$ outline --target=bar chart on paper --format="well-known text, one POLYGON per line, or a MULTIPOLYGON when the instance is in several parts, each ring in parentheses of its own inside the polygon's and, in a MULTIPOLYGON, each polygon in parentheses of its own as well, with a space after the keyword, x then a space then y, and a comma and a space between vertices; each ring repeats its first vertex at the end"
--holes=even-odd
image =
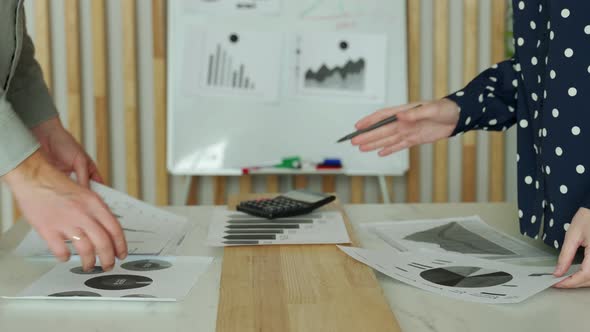
POLYGON ((246 98, 259 101, 275 101, 278 97, 280 58, 280 53, 282 42, 282 34, 264 31, 250 31, 223 29, 206 29, 200 26, 195 26, 186 36, 183 71, 182 76, 186 96, 192 98, 210 97, 216 99, 220 97, 239 98, 246 98))
MULTIPOLYGON (((246 72, 245 67, 243 63, 236 63, 231 55, 219 44, 218 44, 215 52, 210 54, 208 58, 207 81, 207 86, 222 87, 236 89, 242 89, 251 90, 255 89, 255 83, 250 78, 246 72)), ((235 35, 231 37, 238 38, 235 35)))

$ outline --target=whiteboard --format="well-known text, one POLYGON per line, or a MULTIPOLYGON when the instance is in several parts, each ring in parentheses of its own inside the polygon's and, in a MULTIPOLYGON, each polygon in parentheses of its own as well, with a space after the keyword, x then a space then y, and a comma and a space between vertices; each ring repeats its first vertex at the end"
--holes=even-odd
POLYGON ((277 163, 284 157, 299 156, 304 160, 319 162, 326 158, 341 158, 344 167, 342 172, 351 175, 401 175, 408 169, 408 152, 404 151, 385 158, 378 157, 375 152, 361 153, 349 143, 336 144, 336 140, 354 130, 354 124, 362 117, 382 107, 407 103, 406 36, 405 1, 377 0, 184 0, 169 2, 167 122, 167 165, 170 172, 177 175, 240 175, 242 168, 277 163), (333 74, 344 69, 351 70, 348 76, 333 74), (335 65, 350 54, 348 62, 335 65), (323 60, 329 70, 319 67, 323 60))

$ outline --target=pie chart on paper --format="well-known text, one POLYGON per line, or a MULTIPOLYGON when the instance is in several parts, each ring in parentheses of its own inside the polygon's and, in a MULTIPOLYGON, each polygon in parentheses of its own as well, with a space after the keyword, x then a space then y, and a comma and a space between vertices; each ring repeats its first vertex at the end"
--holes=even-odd
POLYGON ((466 266, 451 266, 449 267, 429 269, 420 273, 420 277, 427 281, 441 286, 461 288, 482 288, 500 285, 510 281, 514 278, 511 274, 501 271, 478 267, 466 266))

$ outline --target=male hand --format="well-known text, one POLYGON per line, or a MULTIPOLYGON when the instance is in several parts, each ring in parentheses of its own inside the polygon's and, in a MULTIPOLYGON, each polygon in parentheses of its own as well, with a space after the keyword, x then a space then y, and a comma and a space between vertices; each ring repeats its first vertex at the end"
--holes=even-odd
POLYGON ((380 110, 360 120, 356 125, 356 129, 362 129, 393 115, 397 115, 399 120, 358 136, 352 139, 352 145, 358 145, 360 150, 364 152, 380 149, 379 156, 386 156, 398 151, 420 144, 433 142, 451 135, 454 130, 459 119, 458 106, 452 101, 444 98, 431 103, 425 103, 417 109, 408 110, 419 103, 399 106, 380 110))
POLYGON ((556 288, 573 288, 590 287, 590 251, 589 247, 590 241, 590 210, 585 208, 580 208, 574 217, 568 228, 566 225, 566 234, 565 238, 554 274, 557 278, 563 276, 569 269, 579 247, 584 247, 584 258, 579 271, 555 285, 556 288))
POLYGON ((50 249, 59 260, 64 261, 69 259, 70 253, 65 241, 70 240, 80 256, 84 270, 89 270, 95 267, 97 254, 104 270, 111 270, 117 257, 123 260, 127 255, 127 247, 123 231, 118 221, 97 194, 73 181, 67 176, 45 160, 40 151, 37 151, 23 162, 16 168, 3 177, 14 195, 25 218, 47 243, 50 249))
POLYGON ((58 117, 44 122, 31 130, 41 145, 41 151, 46 160, 47 160, 58 169, 68 175, 75 172, 78 183, 85 187, 89 187, 89 180, 93 180, 97 182, 104 183, 95 164, 82 147, 62 125, 58 117))

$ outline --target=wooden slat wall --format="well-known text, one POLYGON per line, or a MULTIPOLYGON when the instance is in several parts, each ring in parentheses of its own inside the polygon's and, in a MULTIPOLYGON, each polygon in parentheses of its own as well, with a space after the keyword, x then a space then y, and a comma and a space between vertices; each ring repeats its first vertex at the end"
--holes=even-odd
POLYGON ((107 68, 108 64, 107 57, 107 39, 106 16, 105 12, 106 8, 105 0, 92 0, 91 4, 92 16, 92 34, 93 56, 94 107, 96 151, 96 161, 98 169, 106 185, 111 185, 111 154, 109 134, 110 131, 107 88, 108 77, 107 68))
POLYGON ((303 189, 307 188, 308 184, 308 180, 307 176, 301 175, 298 175, 294 176, 294 188, 299 189, 303 189))
MULTIPOLYGON (((463 83, 466 84, 474 78, 478 73, 478 0, 463 0, 464 23, 463 26, 464 31, 463 58, 463 83)), ((477 132, 468 132, 463 135, 462 177, 462 200, 466 202, 472 202, 476 200, 476 152, 477 132)))
POLYGON ((43 72, 46 83, 51 92, 53 89, 53 75, 51 51, 52 40, 51 35, 51 31, 50 10, 49 6, 50 0, 36 0, 34 9, 35 29, 35 37, 34 41, 35 45, 35 54, 37 61, 38 61, 43 72))
MULTIPOLYGON (((505 157, 504 159, 505 151, 504 147, 505 141, 505 137, 503 132, 490 133, 490 170, 494 170, 489 173, 489 201, 496 202, 500 202, 505 200, 505 157)), ((506 1, 492 1, 492 10, 492 62, 496 63, 502 61, 505 57, 505 33, 506 1)))
POLYGON ((124 82, 125 122, 126 162, 126 180, 128 194, 135 197, 140 197, 140 177, 139 134, 138 125, 139 121, 137 87, 138 82, 137 77, 137 54, 136 45, 137 41, 136 6, 136 0, 121 0, 122 11, 123 33, 124 82))
POLYGON ((351 195, 350 202, 353 204, 359 204, 364 203, 364 196, 365 192, 364 187, 364 181, 363 177, 359 176, 354 176, 350 177, 350 189, 351 195))
MULTIPOLYGON (((420 58, 421 50, 420 42, 421 26, 421 0, 407 0, 407 18, 408 54, 407 58, 408 62, 408 101, 413 102, 421 100, 421 87, 420 83, 421 67, 421 62, 420 58)), ((414 203, 420 201, 420 147, 412 147, 409 152, 409 160, 410 168, 407 174, 407 191, 406 198, 407 202, 414 203)))
MULTIPOLYGON (((448 73, 449 59, 449 0, 436 0, 434 3, 434 61, 434 89, 433 93, 435 98, 441 98, 447 95, 449 91, 448 85, 449 77, 448 73)), ((434 143, 434 162, 433 171, 434 175, 433 194, 433 202, 448 202, 448 140, 442 140, 434 143)))
POLYGON ((252 193, 252 176, 250 175, 244 175, 240 177, 239 187, 240 185, 240 194, 247 194, 252 193))
POLYGON ((78 142, 82 142, 82 121, 81 98, 81 81, 80 48, 79 0, 66 0, 64 4, 65 6, 65 27, 66 39, 67 75, 68 123, 68 127, 70 132, 78 142))
POLYGON ((279 176, 277 175, 270 175, 266 176, 266 192, 271 193, 278 193, 279 191, 279 176))
POLYGON ((154 109, 155 133, 154 137, 155 141, 156 183, 156 203, 160 205, 169 205, 169 179, 166 166, 166 132, 167 128, 166 123, 166 60, 166 2, 163 0, 152 0, 152 19, 153 41, 154 81, 154 109))
MULTIPOLYGON (((477 0, 439 0, 428 2, 417 0, 407 0, 408 70, 408 97, 411 102, 421 100, 421 56, 424 51, 421 45, 421 34, 424 24, 431 24, 422 20, 422 7, 432 2, 434 12, 433 33, 433 67, 434 97, 441 97, 449 93, 449 54, 463 52, 462 78, 465 84, 478 73, 478 45, 479 13, 477 0), (449 50, 449 1, 463 1, 463 50, 449 50)), ((80 46, 81 41, 80 28, 82 2, 75 0, 64 0, 65 31, 51 31, 51 0, 35 0, 33 20, 35 35, 36 56, 43 70, 48 85, 51 91, 54 85, 54 69, 52 65, 52 32, 65 34, 67 65, 65 69, 67 84, 68 127, 79 141, 83 136, 83 123, 80 46)), ((125 176, 126 190, 134 196, 141 197, 141 172, 139 140, 137 20, 136 13, 137 0, 123 0, 107 4, 120 7, 123 42, 123 61, 126 167, 125 176)), ((108 86, 109 80, 108 38, 106 0, 92 0, 89 5, 91 10, 92 65, 96 151, 98 167, 107 184, 111 184, 114 162, 110 145, 109 104, 108 86)), ((151 0, 152 22, 154 96, 154 127, 155 193, 155 202, 161 205, 170 204, 170 179, 166 170, 166 0, 151 0)), ((501 201, 506 198, 504 159, 506 142, 502 133, 495 133, 490 136, 490 158, 487 164, 492 170, 488 184, 490 201, 501 201)), ((461 196, 464 201, 476 200, 476 134, 468 133, 462 137, 462 149, 461 196)), ((449 198, 449 158, 448 142, 435 143, 433 169, 433 201, 446 202, 449 198)), ((494 0, 492 4, 491 48, 493 61, 498 62, 504 58, 505 48, 504 44, 506 1, 494 0)), ((421 200, 421 181, 432 174, 420 174, 420 148, 412 148, 410 152, 410 169, 407 175, 406 202, 417 202, 421 200)), ((372 193, 365 193, 365 177, 355 176, 347 178, 350 193, 349 202, 362 204, 372 193)), ((225 204, 227 195, 233 188, 229 178, 223 177, 213 177, 213 204, 225 204)), ((205 201, 198 197, 199 187, 208 182, 195 177, 190 180, 188 203, 195 204, 205 201)), ((321 189, 328 192, 336 192, 340 177, 329 175, 322 177, 321 189)), ((280 192, 280 175, 263 176, 266 181, 264 191, 280 192)), ((239 178, 239 193, 255 192, 252 175, 239 178)), ((295 188, 308 188, 314 186, 305 175, 293 176, 290 185, 295 188)), ((398 179, 386 178, 389 193, 393 198, 393 184, 398 179)))
POLYGON ((334 175, 326 175, 322 176, 322 191, 328 193, 332 193, 336 192, 336 176, 334 175))

